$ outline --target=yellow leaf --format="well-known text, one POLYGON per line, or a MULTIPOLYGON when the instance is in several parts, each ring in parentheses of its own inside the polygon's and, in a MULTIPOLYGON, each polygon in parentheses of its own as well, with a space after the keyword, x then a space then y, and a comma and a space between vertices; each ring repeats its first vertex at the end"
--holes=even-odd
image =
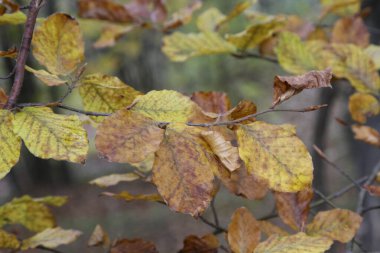
POLYGON ((307 225, 306 231, 308 235, 315 236, 321 236, 329 238, 344 243, 350 242, 357 232, 360 226, 362 221, 362 217, 356 213, 348 210, 340 209, 332 209, 334 210, 324 211, 318 212, 311 223, 307 225))
POLYGON ((56 160, 65 160, 78 163, 84 163, 88 152, 88 145, 87 134, 82 125, 78 116, 74 115, 69 116, 65 115, 54 114, 50 108, 44 107, 27 107, 15 114, 14 128, 14 132, 23 139, 24 143, 31 153, 38 157, 45 159, 52 158, 56 160))
POLYGON ((341 16, 349 16, 355 14, 359 12, 360 8, 361 1, 359 0, 320 0, 321 4, 323 8, 322 15, 323 16, 329 13, 333 13, 338 15, 341 16))
POLYGON ((146 94, 138 97, 136 99, 133 103, 131 110, 139 113, 156 121, 161 122, 173 122, 184 123, 190 121, 198 117, 201 112, 200 108, 188 97, 176 91, 169 90, 165 90, 157 91, 153 90, 146 94))
POLYGON ((332 245, 333 241, 325 237, 314 237, 308 236, 303 232, 288 236, 283 236, 273 235, 263 242, 259 244, 253 253, 322 253, 329 249, 332 245))
POLYGON ((202 32, 211 32, 216 31, 219 23, 225 19, 225 15, 220 12, 218 8, 213 7, 203 12, 203 13, 198 16, 197 21, 197 25, 198 29, 202 32))
POLYGON ((142 162, 150 154, 155 152, 158 148, 163 138, 164 130, 158 127, 156 122, 146 117, 139 113, 134 112, 127 109, 122 109, 111 116, 106 118, 99 126, 97 130, 97 134, 95 140, 96 147, 99 152, 110 161, 122 163, 135 163, 142 162))
POLYGON ((51 228, 55 225, 55 221, 53 216, 49 209, 42 203, 35 201, 29 196, 25 196, 18 198, 16 198, 0 207, 0 227, 1 227, 7 224, 20 224, 24 226, 28 229, 32 231, 39 232, 47 228, 51 228))
POLYGON ((1 149, 0 156, 0 179, 4 177, 19 160, 21 145, 21 140, 18 136, 14 134, 13 130, 14 118, 13 114, 9 111, 0 109, 0 151, 1 149))
POLYGON ((54 74, 52 74, 44 70, 36 70, 28 66, 25 66, 25 69, 30 72, 34 74, 37 78, 47 85, 50 86, 58 86, 66 83, 66 80, 61 79, 60 77, 54 74))
POLYGON ((59 227, 54 228, 49 228, 27 239, 22 242, 22 250, 31 249, 41 246, 52 249, 62 245, 71 243, 77 239, 82 233, 76 230, 66 230, 59 227))
POLYGON ((46 196, 48 197, 36 198, 32 199, 37 202, 53 206, 59 207, 64 205, 68 201, 68 197, 66 196, 46 196))
POLYGON ((227 23, 233 19, 238 16, 250 7, 255 4, 256 4, 257 0, 247 0, 249 1, 244 1, 237 4, 234 7, 229 13, 223 20, 219 22, 218 27, 219 27, 227 23))
POLYGON ((332 43, 351 43, 361 47, 366 47, 369 45, 369 41, 370 35, 366 26, 361 16, 355 16, 353 17, 346 17, 342 18, 335 22, 332 33, 331 38, 332 43))
POLYGON ((120 38, 134 29, 134 26, 129 25, 109 24, 103 28, 100 36, 94 44, 94 48, 101 48, 110 47, 115 45, 117 40, 121 39, 120 38))
POLYGON ((194 216, 200 215, 208 206, 213 196, 214 190, 214 176, 213 171, 217 171, 219 164, 212 151, 204 140, 200 137, 200 129, 193 127, 189 127, 179 124, 171 124, 167 126, 164 138, 156 154, 153 170, 153 181, 162 197, 171 209, 178 212, 188 213, 194 216))
POLYGON ((351 129, 355 135, 354 138, 357 140, 359 140, 371 145, 375 146, 380 148, 380 133, 375 129, 367 126, 357 125, 352 125, 351 129))
POLYGON ((19 11, 12 13, 5 13, 4 15, 0 15, 0 25, 3 25, 8 24, 13 25, 24 24, 26 21, 26 16, 23 12, 19 11))
POLYGON ((208 234, 200 238, 194 235, 187 236, 183 242, 184 246, 183 247, 178 253, 195 253, 199 252, 210 253, 217 253, 218 249, 220 245, 218 238, 214 235, 212 234, 208 234))
POLYGON ((380 113, 380 105, 378 100, 373 96, 369 94, 361 93, 356 93, 350 96, 349 101, 349 110, 353 119, 354 120, 362 124, 366 122, 368 117, 376 115, 380 113))
POLYGON ((214 32, 208 32, 193 34, 195 33, 185 34, 180 32, 176 32, 171 35, 165 36, 163 40, 164 44, 162 49, 165 54, 173 61, 184 61, 191 57, 203 55, 217 54, 228 53, 232 53, 236 51, 236 49, 234 45, 224 40, 221 36, 214 32))
POLYGON ((281 228, 277 226, 270 222, 262 220, 263 221, 258 221, 258 225, 261 231, 262 232, 268 236, 268 237, 272 235, 286 236, 290 234, 289 233, 281 228))
POLYGON ((121 192, 116 194, 107 192, 102 193, 102 195, 108 196, 124 200, 128 202, 131 201, 139 200, 148 201, 159 202, 163 202, 163 201, 162 197, 158 194, 141 194, 133 195, 126 191, 121 192))
POLYGON ((367 55, 371 58, 375 65, 376 69, 380 69, 380 46, 370 44, 365 50, 364 50, 367 55))
POLYGON ((313 178, 313 166, 311 157, 302 141, 296 135, 295 127, 291 125, 273 125, 263 122, 258 121, 247 125, 242 125, 238 128, 237 132, 239 147, 239 153, 249 172, 268 183, 270 189, 282 192, 296 192, 310 186, 313 178))
POLYGON ((234 171, 240 167, 241 166, 240 161, 238 150, 238 148, 234 146, 232 146, 231 142, 226 140, 225 139, 222 134, 216 131, 202 131, 201 134, 203 138, 204 138, 211 148, 211 150, 215 153, 226 168, 230 171, 234 171))
POLYGON ((20 247, 20 243, 17 238, 14 234, 11 234, 5 231, 0 229, 0 248, 3 249, 17 249, 20 247))
POLYGON ((94 230, 89 239, 87 245, 91 247, 98 246, 100 246, 109 247, 110 243, 110 240, 108 235, 100 225, 97 225, 94 230))
POLYGON ((113 174, 101 177, 98 178, 91 181, 90 180, 90 184, 92 184, 96 185, 100 187, 107 187, 115 185, 119 183, 120 182, 129 182, 134 181, 140 178, 141 177, 134 173, 127 173, 125 174, 113 174))
MULTIPOLYGON (((136 90, 122 82, 119 78, 111 76, 99 74, 93 74, 85 76, 80 82, 79 92, 82 99, 85 110, 90 111, 97 112, 112 113, 120 109, 124 108, 132 103, 135 98, 142 93, 136 90)), ((104 117, 91 117, 99 122, 104 117)))
POLYGON ((252 215, 244 206, 240 208, 236 209, 232 216, 231 221, 228 227, 227 239, 231 249, 235 253, 251 253, 256 247, 260 241, 260 231, 258 223, 256 219, 252 215))
POLYGON ((55 75, 61 74, 62 75, 67 75, 74 71, 84 59, 84 44, 79 25, 75 19, 66 14, 57 13, 50 16, 35 30, 32 43, 33 47, 33 54, 40 64, 46 67, 49 71, 51 73, 55 75))

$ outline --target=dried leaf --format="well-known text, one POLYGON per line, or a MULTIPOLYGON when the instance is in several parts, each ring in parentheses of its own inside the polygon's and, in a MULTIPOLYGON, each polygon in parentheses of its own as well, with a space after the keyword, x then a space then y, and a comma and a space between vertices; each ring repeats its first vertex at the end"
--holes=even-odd
POLYGON ((230 108, 231 106, 231 102, 227 94, 223 92, 214 92, 216 91, 207 92, 199 91, 201 92, 196 92, 192 94, 191 99, 193 101, 201 107, 203 111, 208 112, 210 112, 218 114, 223 114, 227 112, 230 108))
MULTIPOLYGON (((11 0, 1 0, 0 3, 0 8, 4 8, 6 13, 12 13, 18 11, 19 11, 20 6, 16 3, 11 0)), ((4 14, 5 13, 0 13, 0 15, 4 14)))
POLYGON ((20 112, 16 113, 14 123, 14 132, 23 139, 24 143, 31 153, 40 158, 46 159, 51 158, 58 160, 65 160, 78 163, 84 163, 88 152, 88 143, 87 134, 83 127, 79 118, 77 115, 64 115, 54 114, 50 107, 25 107, 20 112))
POLYGON ((155 152, 158 148, 163 138, 164 130, 158 127, 157 123, 139 113, 133 112, 127 109, 123 109, 108 117, 98 126, 97 133, 95 140, 96 147, 100 154, 112 162, 127 163, 136 163, 144 161, 147 155, 155 152))
POLYGON ((325 237, 317 236, 319 237, 311 237, 301 232, 296 234, 288 236, 282 236, 274 235, 270 237, 265 241, 260 243, 255 250, 254 253, 268 253, 272 252, 279 253, 322 253, 329 249, 332 245, 333 241, 325 237))
POLYGON ((200 215, 208 206, 213 196, 214 190, 214 176, 213 172, 218 170, 219 164, 210 148, 200 135, 200 130, 195 127, 187 127, 180 124, 171 124, 167 126, 164 138, 156 154, 153 170, 153 181, 162 197, 171 209, 178 212, 187 213, 196 216, 200 215))
POLYGON ((0 51, 0 57, 11 58, 16 58, 17 56, 17 54, 18 52, 16 47, 13 47, 5 51, 0 51))
POLYGON ((332 209, 334 210, 324 211, 318 212, 311 223, 307 225, 307 234, 313 236, 321 236, 329 238, 344 243, 348 243, 354 237, 358 230, 361 224, 362 220, 361 216, 351 211, 342 209, 332 209))
POLYGON ((299 93, 304 89, 322 88, 327 87, 331 87, 330 80, 331 82, 332 74, 331 69, 327 69, 322 71, 311 71, 299 76, 275 76, 274 83, 274 91, 272 107, 274 107, 279 104, 295 95, 299 93))
POLYGON ((364 185, 363 188, 365 188, 371 195, 376 196, 380 196, 380 186, 372 185, 364 185))
POLYGON ((211 32, 216 31, 219 23, 225 19, 225 15, 221 13, 219 9, 213 7, 208 9, 198 16, 196 24, 197 24, 198 29, 202 32, 211 32))
POLYGON ((331 38, 332 43, 351 43, 357 45, 361 47, 366 47, 369 45, 369 41, 370 35, 366 26, 363 21, 363 19, 359 16, 352 17, 345 17, 340 19, 335 22, 332 33, 331 38))
POLYGON ((108 235, 100 225, 97 225, 94 230, 89 239, 87 245, 91 247, 101 246, 108 247, 110 243, 110 240, 108 235))
POLYGON ((191 22, 193 12, 194 12, 202 7, 202 1, 200 0, 193 0, 189 5, 182 9, 172 14, 172 17, 164 23, 164 27, 162 31, 167 32, 189 23, 191 22))
POLYGON ((62 206, 67 203, 68 199, 68 197, 66 196, 46 196, 48 197, 36 198, 32 199, 37 202, 49 205, 58 207, 62 206))
POLYGON ((183 248, 177 253, 201 253, 199 252, 206 253, 216 253, 218 252, 218 248, 220 244, 218 239, 215 235, 211 234, 209 234, 200 238, 194 235, 187 236, 184 241, 184 245, 183 248))
POLYGON ((371 145, 378 147, 380 147, 380 133, 375 129, 368 126, 354 125, 351 128, 354 134, 355 134, 354 138, 357 140, 359 140, 371 145))
POLYGON ((110 250, 110 253, 158 253, 158 252, 155 246, 152 242, 141 240, 143 239, 120 239, 122 240, 117 240, 112 246, 110 250))
POLYGON ((56 13, 48 17, 36 30, 35 30, 32 43, 33 47, 33 54, 40 64, 46 67, 51 74, 58 75, 67 75, 73 72, 84 59, 84 44, 81 32, 77 21, 69 15, 60 13, 56 13))
MULTIPOLYGON (((245 117, 249 115, 255 114, 257 112, 257 108, 255 104, 253 102, 246 100, 241 100, 238 104, 237 106, 230 110, 230 114, 229 116, 231 120, 234 120, 239 119, 245 117)), ((242 123, 243 124, 255 121, 255 118, 251 118, 247 120, 240 123, 242 123)))
POLYGON ((163 202, 163 201, 162 197, 158 194, 141 194, 133 195, 126 191, 121 192, 116 194, 107 192, 102 193, 102 195, 108 196, 124 200, 128 202, 131 201, 141 200, 146 201, 159 202, 163 202))
POLYGON ((310 203, 313 197, 313 191, 308 188, 296 193, 291 193, 275 192, 276 205, 279 215, 285 224, 289 225, 293 229, 299 231, 304 231, 305 226, 307 221, 308 215, 310 208, 310 203))
POLYGON ((4 107, 8 100, 8 96, 7 96, 5 91, 1 88, 0 89, 0 110, 4 107))
POLYGON ((26 21, 26 16, 23 12, 19 11, 12 13, 5 13, 4 15, 0 15, 0 25, 4 25, 8 24, 11 25, 15 25, 24 24, 26 21))
POLYGON ((1 149, 0 156, 0 179, 6 176, 14 165, 18 162, 20 154, 21 144, 21 140, 18 136, 14 134, 13 130, 14 118, 13 114, 9 111, 0 109, 0 151, 1 149))
POLYGON ((219 27, 229 22, 233 19, 238 16, 253 5, 258 1, 256 0, 247 0, 249 1, 244 1, 237 4, 236 4, 226 17, 220 22, 219 21, 218 27, 219 27))
POLYGON ((260 231, 267 235, 268 237, 274 235, 284 236, 288 236, 289 234, 288 232, 270 222, 266 221, 258 221, 258 224, 260 231))
POLYGON ((237 134, 239 145, 239 153, 249 172, 269 184, 270 189, 283 192, 296 192, 302 190, 311 185, 313 174, 313 167, 311 157, 302 141, 296 135, 295 127, 291 125, 272 125, 261 121, 257 121, 247 125, 242 125, 237 129, 237 134))
POLYGON ((260 241, 260 231, 258 223, 249 211, 249 210, 244 207, 240 208, 236 209, 232 216, 231 221, 228 227, 228 232, 227 236, 228 242, 233 253, 252 253, 260 241))
POLYGON ((22 250, 31 249, 35 248, 39 246, 43 246, 47 248, 55 248, 61 245, 69 244, 76 240, 82 233, 76 230, 65 230, 59 227, 54 228, 49 228, 27 239, 22 242, 22 250))
POLYGON ((163 38, 164 44, 162 50, 172 61, 184 61, 189 58, 202 55, 206 55, 228 53, 232 53, 236 51, 236 49, 234 45, 226 41, 218 34, 214 32, 194 33, 185 34, 180 32, 176 32, 163 38))
POLYGON ((366 123, 367 119, 367 117, 370 117, 376 115, 380 113, 380 106, 379 102, 376 97, 372 95, 363 93, 358 93, 358 92, 350 96, 349 101, 349 110, 353 119, 354 120, 360 123, 366 123))
POLYGON ((11 234, 1 229, 0 230, 0 248, 3 249, 19 249, 20 245, 20 243, 17 238, 14 234, 11 234))
POLYGON ((116 43, 120 38, 134 29, 134 26, 130 26, 114 24, 110 24, 105 26, 102 30, 100 37, 94 44, 94 48, 102 48, 114 46, 116 43))
POLYGON ((66 83, 67 81, 62 79, 58 76, 54 74, 52 74, 44 70, 36 70, 28 66, 25 66, 25 69, 30 72, 34 74, 38 79, 44 83, 49 86, 58 86, 66 83))
POLYGON ((15 198, 11 201, 5 204, 0 207, 0 228, 7 224, 20 224, 24 226, 28 229, 32 231, 39 232, 45 229, 53 227, 55 225, 55 221, 53 216, 49 209, 42 203, 35 201, 29 196, 24 196, 19 198, 15 198))
POLYGON ((129 182, 134 181, 140 178, 140 176, 134 173, 127 173, 123 174, 113 174, 105 176, 100 177, 89 182, 92 184, 96 185, 100 187, 107 187, 111 186, 116 185, 121 182, 129 182))

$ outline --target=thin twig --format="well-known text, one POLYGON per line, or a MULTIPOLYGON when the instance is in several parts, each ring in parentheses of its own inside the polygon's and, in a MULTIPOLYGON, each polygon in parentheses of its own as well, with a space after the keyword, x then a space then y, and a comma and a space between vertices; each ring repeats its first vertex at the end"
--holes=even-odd
POLYGON ((313 145, 314 150, 316 151, 318 155, 330 165, 334 168, 340 173, 348 180, 351 182, 360 190, 362 189, 361 185, 360 185, 349 175, 342 169, 333 162, 330 160, 328 158, 324 152, 315 145, 313 145))
POLYGON ((4 77, 0 77, 1 81, 2 80, 10 79, 15 73, 15 68, 13 68, 11 72, 6 76, 4 77))
POLYGON ((247 52, 239 54, 236 53, 231 55, 234 57, 240 59, 251 58, 255 58, 267 61, 269 62, 278 64, 280 62, 275 58, 271 58, 263 56, 257 53, 254 53, 247 52))
POLYGON ((209 221, 205 218, 203 216, 199 216, 199 219, 204 223, 217 230, 213 232, 215 233, 213 234, 219 234, 220 232, 224 232, 226 233, 227 231, 228 230, 222 227, 218 226, 215 224, 209 221))
POLYGON ((60 251, 55 249, 49 248, 42 246, 38 246, 35 248, 39 249, 52 252, 55 253, 63 253, 60 251))
POLYGON ((374 206, 363 209, 361 213, 363 215, 368 212, 373 210, 380 209, 380 205, 376 205, 378 206, 374 206))
POLYGON ((330 201, 323 193, 318 190, 314 188, 313 187, 313 191, 319 196, 329 205, 334 208, 338 208, 335 204, 330 201))
POLYGON ((215 197, 214 197, 211 202, 211 208, 213 215, 215 224, 219 227, 219 223, 220 225, 218 216, 215 206, 215 197))
POLYGON ((7 102, 4 109, 12 109, 16 103, 22 88, 24 79, 25 67, 26 62, 30 49, 31 42, 36 21, 41 5, 42 1, 40 0, 31 0, 26 22, 25 24, 25 28, 22 39, 20 50, 17 57, 17 62, 15 68, 15 76, 11 91, 7 102))

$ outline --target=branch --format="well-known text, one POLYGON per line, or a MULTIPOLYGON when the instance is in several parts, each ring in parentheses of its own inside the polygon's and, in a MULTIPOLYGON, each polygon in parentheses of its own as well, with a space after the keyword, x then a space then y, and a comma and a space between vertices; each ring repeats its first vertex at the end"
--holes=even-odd
POLYGON ((325 202, 329 205, 334 208, 338 208, 335 204, 330 201, 323 193, 318 190, 314 188, 313 187, 313 191, 325 201, 323 202, 325 202))
POLYGON ((199 219, 204 223, 216 229, 214 232, 214 234, 218 234, 222 232, 226 233, 227 231, 228 230, 222 227, 218 226, 215 224, 209 221, 205 218, 203 216, 199 216, 199 219))
POLYGON ((25 68, 25 64, 30 50, 31 41, 33 36, 33 33, 36 22, 37 17, 43 0, 31 0, 29 7, 30 7, 28 12, 27 19, 25 24, 25 28, 22 39, 20 50, 17 57, 17 62, 15 68, 15 76, 11 91, 6 106, 5 104, 5 109, 12 109, 16 103, 19 95, 21 91, 24 79, 25 68))
POLYGON ((376 205, 378 206, 374 206, 363 209, 361 213, 363 215, 368 212, 374 210, 380 209, 380 205, 376 205))
POLYGON ((276 58, 272 58, 263 56, 257 53, 250 53, 244 52, 246 53, 237 54, 239 53, 232 54, 233 57, 240 59, 251 58, 255 58, 267 61, 269 62, 278 64, 279 62, 276 58))

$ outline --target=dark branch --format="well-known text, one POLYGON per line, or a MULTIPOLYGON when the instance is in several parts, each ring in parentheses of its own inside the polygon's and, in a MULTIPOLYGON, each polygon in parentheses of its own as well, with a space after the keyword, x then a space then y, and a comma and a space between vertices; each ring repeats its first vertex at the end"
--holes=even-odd
POLYGON ((225 232, 226 234, 227 230, 225 228, 218 226, 215 224, 209 221, 203 217, 201 216, 199 216, 199 218, 201 221, 209 226, 214 228, 215 229, 214 234, 218 234, 222 232, 225 232))
POLYGON ((376 205, 378 206, 374 206, 363 209, 361 213, 363 215, 368 212, 374 210, 380 209, 380 205, 376 205))
POLYGON ((266 57, 256 53, 252 53, 246 52, 244 53, 239 54, 237 53, 231 55, 234 57, 240 59, 251 58, 255 58, 267 61, 269 62, 278 64, 279 62, 276 58, 272 58, 266 57))
POLYGON ((49 251, 55 253, 63 253, 61 251, 54 249, 49 248, 42 246, 38 246, 35 248, 40 249, 45 251, 49 251))

